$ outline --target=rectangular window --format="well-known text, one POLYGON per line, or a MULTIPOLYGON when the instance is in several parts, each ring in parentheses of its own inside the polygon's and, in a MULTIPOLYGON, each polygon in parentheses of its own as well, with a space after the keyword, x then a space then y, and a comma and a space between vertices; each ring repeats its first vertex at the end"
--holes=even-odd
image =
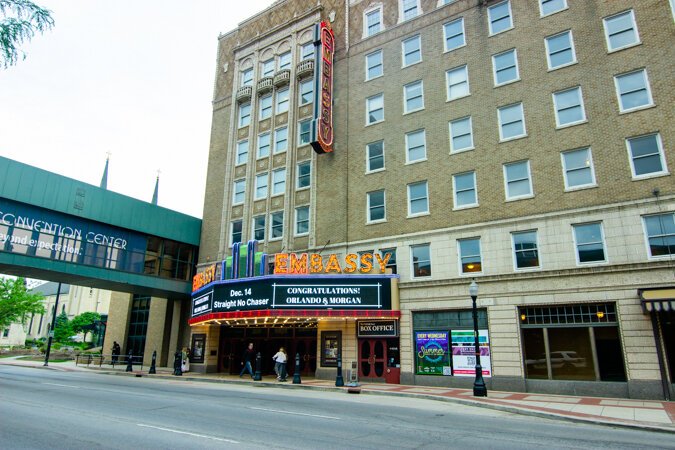
POLYGON ((404 113, 407 113, 419 110, 424 109, 423 83, 421 79, 412 83, 408 84, 403 87, 404 95, 404 113))
POLYGON ((461 174, 453 175, 453 192, 455 209, 476 206, 478 205, 476 186, 475 170, 474 171, 461 174))
POLYGON ((466 117, 449 122, 450 144, 450 148, 452 153, 473 149, 474 147, 472 132, 472 121, 471 117, 466 117))
POLYGON ((391 248, 387 249, 380 249, 380 253, 383 261, 388 254, 389 258, 386 265, 386 269, 390 269, 392 274, 397 274, 396 253, 396 248, 391 248))
POLYGON ((246 163, 248 159, 249 144, 248 140, 244 140, 237 143, 237 150, 236 163, 237 165, 246 163))
POLYGON ((268 173, 264 172, 256 175, 255 182, 255 200, 267 198, 268 193, 268 173))
POLYGON ((649 252, 649 257, 658 257, 675 255, 675 213, 662 214, 646 216, 643 217, 644 228, 646 234, 649 252))
POLYGON ((383 53, 381 49, 370 54, 366 55, 366 81, 370 80, 383 75, 383 53))
POLYGON ((610 52, 636 45, 640 43, 640 40, 633 10, 630 10, 604 19, 603 22, 608 51, 610 52))
POLYGON ((241 220, 236 220, 231 223, 231 240, 230 245, 237 243, 241 243, 242 239, 243 221, 241 220))
POLYGON ((492 56, 494 81, 496 87, 497 86, 501 85, 519 80, 519 72, 517 62, 517 56, 516 49, 512 49, 492 56))
POLYGON ((447 52, 462 47, 466 44, 464 28, 464 19, 461 18, 445 24, 443 25, 444 34, 445 52, 447 52))
POLYGON ((282 168, 272 171, 272 180, 273 184, 272 189, 272 195, 279 195, 285 193, 286 173, 286 168, 282 168))
POLYGON ((262 120, 271 117, 272 113, 272 94, 261 97, 259 101, 260 110, 259 115, 259 120, 262 120))
POLYGON ((309 233, 309 206, 303 206, 295 209, 295 235, 303 235, 309 233))
POLYGON ((261 64, 261 69, 262 77, 269 77, 273 76, 274 72, 275 64, 274 59, 268 59, 270 60, 263 61, 261 64))
POLYGON ((384 169, 384 146, 383 141, 379 141, 367 144, 366 149, 366 162, 367 166, 366 168, 366 172, 370 172, 379 170, 384 169))
POLYGON ((604 240, 601 223, 589 223, 573 225, 574 237, 576 248, 577 262, 580 264, 589 263, 606 262, 604 240))
POLYGON ((288 129, 287 125, 282 127, 278 128, 274 131, 274 153, 280 153, 286 151, 288 146, 288 129))
POLYGON ((490 34, 491 35, 497 34, 513 28, 511 12, 510 1, 508 0, 492 6, 488 8, 488 18, 490 34))
POLYGON ((265 133, 258 136, 257 157, 258 159, 268 157, 270 154, 270 133, 265 133))
POLYGON ((505 106, 498 109, 499 130, 500 134, 500 141, 503 141, 522 137, 526 135, 523 107, 522 103, 505 106))
POLYGON ((453 100, 470 94, 469 87, 468 72, 467 65, 446 71, 447 93, 447 101, 453 100))
POLYGON ((421 245, 411 246, 411 259, 413 263, 413 278, 423 277, 427 277, 431 276, 431 267, 430 244, 425 244, 421 245))
POLYGON ((364 25, 363 36, 368 37, 373 35, 381 31, 382 27, 382 11, 381 6, 373 10, 367 11, 364 14, 364 25))
POLYGON ((568 126, 586 121, 581 89, 580 87, 570 89, 553 93, 553 101, 557 128, 558 127, 568 126))
POLYGON ((298 125, 298 146, 309 144, 310 143, 311 125, 311 120, 303 120, 298 125))
POLYGON ((463 239, 457 240, 458 250, 460 269, 460 273, 478 273, 482 272, 482 263, 480 242, 480 238, 471 238, 469 239, 463 239))
POLYGON ((250 68, 241 72, 241 86, 249 86, 253 84, 253 70, 254 69, 250 68))
POLYGON ((403 67, 405 67, 419 62, 422 60, 421 49, 421 39, 419 35, 407 39, 402 42, 402 53, 403 67))
POLYGON ((239 105, 239 128, 247 126, 250 124, 251 105, 250 103, 247 103, 239 105))
POLYGON ((313 42, 308 42, 310 43, 303 44, 301 47, 301 60, 312 59, 314 59, 315 53, 315 48, 313 42))
POLYGON ((512 240, 513 244, 515 265, 516 269, 521 269, 536 268, 540 266, 538 251, 537 236, 537 231, 528 231, 526 232, 516 232, 512 233, 512 240))
POLYGON ((542 17, 549 15, 562 10, 567 9, 567 0, 540 0, 540 12, 542 17))
POLYGON ((384 120, 384 115, 383 94, 379 94, 366 99, 366 124, 368 125, 376 123, 384 120))
POLYGON ((426 148, 425 129, 408 132, 405 136, 406 146, 406 163, 410 163, 419 161, 426 160, 426 148))
POLYGON ((260 241, 265 241, 266 219, 264 215, 262 216, 257 216, 253 218, 254 224, 253 235, 255 240, 260 241))
POLYGON ((297 172, 296 189, 301 189, 310 187, 311 181, 311 161, 304 161, 306 162, 299 163, 297 167, 297 172))
POLYGON ((545 38, 545 44, 547 55, 548 69, 552 70, 567 66, 576 63, 576 58, 572 34, 570 30, 545 38))
POLYGON ((402 19, 401 22, 409 20, 415 17, 419 14, 419 0, 401 0, 401 15, 402 19))
POLYGON ((621 112, 626 112, 646 107, 652 106, 653 102, 648 81, 646 70, 643 69, 614 77, 617 95, 618 100, 621 112))
POLYGON ((289 88, 285 88, 276 91, 276 100, 275 113, 278 114, 288 111, 289 107, 289 88))
POLYGON ((561 153, 565 185, 566 190, 595 186, 596 182, 595 179, 591 152, 590 148, 585 148, 561 153))
POLYGON ((385 210, 385 190, 379 190, 377 191, 367 193, 368 222, 382 221, 386 219, 385 210))
POLYGON ((278 70, 289 69, 290 69, 291 65, 292 57, 290 50, 278 56, 278 70))
POLYGON ((408 216, 412 216, 426 214, 429 212, 428 200, 427 181, 423 181, 421 182, 413 183, 408 185, 408 216))
POLYGON ((270 240, 279 239, 283 237, 283 221, 284 213, 285 212, 281 211, 271 213, 270 228, 270 240))
POLYGON ((246 181, 244 178, 239 180, 235 180, 233 184, 234 184, 233 193, 233 204, 240 204, 244 202, 245 196, 245 191, 246 181))
POLYGON ((631 165, 632 174, 634 178, 646 177, 656 175, 668 174, 667 173, 660 135, 658 133, 643 136, 630 138, 626 139, 631 165))
POLYGON ((313 79, 309 79, 304 81, 299 84, 299 102, 300 106, 314 102, 313 101, 313 91, 314 83, 313 79))
POLYGON ((506 196, 506 200, 514 200, 533 196, 533 192, 530 171, 530 165, 528 160, 508 164, 504 164, 504 172, 506 196))

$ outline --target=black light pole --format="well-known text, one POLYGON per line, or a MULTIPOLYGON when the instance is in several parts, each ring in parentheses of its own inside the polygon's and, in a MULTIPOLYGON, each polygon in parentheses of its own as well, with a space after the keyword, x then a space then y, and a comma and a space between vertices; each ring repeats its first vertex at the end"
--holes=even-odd
POLYGON ((55 323, 57 315, 58 304, 61 290, 61 283, 58 283, 57 292, 55 302, 50 329, 48 332, 48 338, 47 349, 46 349, 44 366, 48 366, 48 362, 53 338, 54 335, 55 323))
POLYGON ((478 286, 474 279, 469 288, 469 293, 472 299, 472 307, 474 330, 475 360, 475 379, 473 389, 473 396, 487 397, 487 389, 482 374, 481 357, 480 353, 479 338, 476 301, 478 293, 478 286))

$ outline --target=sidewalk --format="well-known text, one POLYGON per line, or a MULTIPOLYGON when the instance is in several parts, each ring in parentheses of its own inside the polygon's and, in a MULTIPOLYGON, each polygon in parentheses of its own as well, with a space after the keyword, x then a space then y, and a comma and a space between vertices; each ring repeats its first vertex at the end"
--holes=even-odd
MULTIPOLYGON (((370 383, 359 385, 361 394, 400 396, 431 399, 494 409, 527 415, 571 421, 675 433, 675 402, 620 399, 493 391, 489 391, 487 398, 473 397, 472 390, 464 389, 370 383)), ((19 366, 40 367, 47 369, 67 371, 94 371, 118 375, 137 376, 146 376, 217 383, 250 384, 295 389, 317 389, 329 391, 347 391, 347 387, 335 387, 335 381, 303 378, 301 384, 292 384, 292 376, 284 383, 279 383, 272 377, 266 377, 261 381, 252 381, 249 377, 241 378, 232 375, 186 373, 181 377, 173 376, 170 368, 157 368, 157 375, 148 375, 148 368, 144 367, 142 372, 137 370, 130 373, 125 372, 126 365, 117 365, 114 369, 110 366, 76 366, 74 361, 62 363, 52 363, 47 367, 43 367, 43 363, 12 358, 2 358, 0 363, 19 366)))

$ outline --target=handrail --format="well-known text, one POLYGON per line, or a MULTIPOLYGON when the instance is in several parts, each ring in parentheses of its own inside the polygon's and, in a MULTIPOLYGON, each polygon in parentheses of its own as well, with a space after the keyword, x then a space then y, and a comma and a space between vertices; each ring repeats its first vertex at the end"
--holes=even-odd
MULTIPOLYGON (((85 353, 76 355, 76 365, 85 365, 88 367, 91 365, 98 365, 100 369, 104 365, 108 365, 113 367, 118 366, 126 366, 128 363, 128 355, 96 354, 83 354, 85 353)), ((132 366, 135 367, 140 366, 140 370, 142 370, 144 357, 143 355, 132 355, 132 366)))

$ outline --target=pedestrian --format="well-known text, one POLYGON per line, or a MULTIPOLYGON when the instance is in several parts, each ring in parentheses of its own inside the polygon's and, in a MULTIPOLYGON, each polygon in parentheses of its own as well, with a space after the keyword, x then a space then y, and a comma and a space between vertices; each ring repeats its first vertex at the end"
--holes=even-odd
POLYGON ((118 361, 119 356, 121 352, 121 348, 119 344, 115 341, 114 342, 112 348, 112 364, 115 365, 118 361))
POLYGON ((247 348, 244 352, 242 356, 242 360, 241 365, 243 366, 239 376, 243 377, 244 372, 248 371, 252 378, 254 377, 252 367, 252 363, 255 358, 255 353, 253 349, 253 343, 249 343, 247 348))
POLYGON ((190 367, 190 351, 189 347, 184 347, 182 350, 181 355, 181 360, 182 362, 181 367, 181 371, 184 372, 188 372, 190 367))
POLYGON ((284 347, 280 347, 279 351, 273 356, 273 360, 275 361, 275 365, 274 369, 277 376, 277 381, 286 381, 286 366, 287 356, 284 347))

